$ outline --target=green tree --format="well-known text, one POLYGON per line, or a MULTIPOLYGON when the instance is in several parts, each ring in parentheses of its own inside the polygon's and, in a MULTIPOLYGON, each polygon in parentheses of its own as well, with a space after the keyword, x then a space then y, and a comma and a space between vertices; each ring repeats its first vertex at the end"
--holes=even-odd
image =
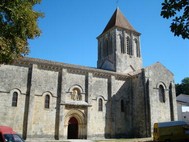
POLYGON ((33 9, 34 5, 39 4, 40 4, 41 0, 0 0, 0 63, 10 63, 15 59, 19 58, 29 53, 29 48, 28 39, 33 39, 36 37, 40 36, 41 32, 38 26, 37 21, 39 17, 43 17, 43 13, 38 12, 33 9))
POLYGON ((166 19, 173 18, 172 21, 170 28, 172 32, 173 32, 175 36, 182 36, 183 39, 189 39, 189 0, 164 0, 164 2, 162 4, 161 16, 166 19))
POLYGON ((181 84, 176 84, 176 95, 178 96, 180 94, 185 94, 189 95, 189 77, 184 78, 181 82, 181 84))

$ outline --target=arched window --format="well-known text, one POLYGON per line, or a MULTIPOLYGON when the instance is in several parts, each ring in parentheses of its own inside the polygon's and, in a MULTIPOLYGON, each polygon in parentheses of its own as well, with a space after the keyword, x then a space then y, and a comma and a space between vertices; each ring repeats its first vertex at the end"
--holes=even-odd
POLYGON ((103 46, 102 45, 101 41, 100 43, 99 41, 98 50, 98 59, 100 60, 102 57, 102 51, 101 51, 103 46))
POLYGON ((130 55, 130 39, 131 38, 127 37, 127 54, 130 55))
POLYGON ((108 39, 106 37, 103 41, 103 48, 102 46, 103 50, 103 57, 104 59, 107 55, 108 57, 108 39))
POLYGON ((161 85, 159 85, 159 101, 161 102, 165 102, 165 91, 163 86, 161 85))
POLYGON ((120 43, 121 53, 125 53, 124 45, 124 41, 122 36, 120 34, 119 38, 120 36, 120 43))
POLYGON ((109 51, 108 52, 110 56, 113 52, 112 41, 112 37, 110 36, 108 41, 109 51))
POLYGON ((50 97, 51 96, 47 95, 45 97, 45 108, 49 108, 50 106, 50 97))
POLYGON ((127 38, 127 54, 129 55, 133 55, 133 51, 132 47, 131 40, 128 36, 127 38))
POLYGON ((12 105, 13 107, 17 107, 18 97, 18 93, 17 92, 13 92, 12 101, 12 105))
POLYGON ((136 56, 139 57, 140 57, 140 51, 139 44, 137 39, 135 39, 136 52, 136 56))
POLYGON ((108 38, 106 38, 105 41, 106 55, 107 57, 109 54, 109 49, 108 51, 109 47, 108 42, 108 38))
POLYGON ((100 97, 98 104, 98 111, 103 111, 103 101, 100 97))
POLYGON ((121 100, 121 112, 124 112, 124 102, 125 101, 121 100))

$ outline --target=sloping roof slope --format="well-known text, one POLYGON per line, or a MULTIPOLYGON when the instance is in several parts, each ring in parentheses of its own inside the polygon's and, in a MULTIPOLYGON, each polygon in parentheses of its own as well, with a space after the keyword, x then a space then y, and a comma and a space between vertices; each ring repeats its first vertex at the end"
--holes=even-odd
POLYGON ((124 16, 119 9, 118 7, 113 14, 111 18, 103 31, 102 34, 109 30, 110 29, 115 26, 118 27, 133 31, 137 33, 138 33, 132 26, 124 16))
POLYGON ((182 125, 187 125, 187 123, 183 121, 171 121, 169 122, 162 122, 158 123, 158 127, 168 127, 182 125))
MULTIPOLYGON (((173 76, 174 74, 162 64, 159 62, 157 62, 147 67, 145 67, 145 70, 150 70, 154 69, 155 70, 163 73, 163 71, 166 72, 167 76, 168 74, 173 76)), ((154 73, 155 73, 155 72, 154 71, 154 73)))
POLYGON ((180 94, 180 95, 176 97, 176 99, 177 101, 185 103, 189 103, 189 95, 184 94, 180 94))

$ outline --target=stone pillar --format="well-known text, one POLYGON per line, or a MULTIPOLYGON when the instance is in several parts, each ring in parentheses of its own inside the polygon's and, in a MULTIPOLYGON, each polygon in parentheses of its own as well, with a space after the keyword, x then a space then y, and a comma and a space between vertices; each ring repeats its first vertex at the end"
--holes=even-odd
POLYGON ((147 92, 148 90, 147 94, 148 92, 149 102, 149 112, 148 110, 149 116, 149 130, 150 128, 149 132, 149 136, 152 136, 153 132, 153 126, 154 122, 153 121, 155 120, 152 120, 152 117, 151 106, 152 108, 151 103, 151 99, 153 92, 153 86, 152 79, 150 78, 148 78, 148 82, 147 83, 148 87, 147 92))
POLYGON ((176 97, 175 86, 174 82, 173 81, 170 83, 171 85, 172 86, 170 92, 171 90, 172 98, 173 112, 173 117, 174 121, 177 121, 178 120, 177 107, 176 97))
POLYGON ((116 132, 115 132, 116 130, 116 128, 115 124, 116 126, 115 120, 116 122, 116 115, 115 110, 112 110, 113 106, 112 108, 112 103, 114 103, 112 98, 113 94, 115 94, 114 89, 115 80, 115 76, 111 76, 108 80, 108 101, 107 105, 108 104, 107 106, 109 111, 107 111, 106 116, 107 114, 106 127, 109 137, 114 137, 116 132))
MULTIPOLYGON (((92 73, 88 73, 86 81, 86 91, 87 101, 90 106, 92 102, 91 103, 92 99, 92 85, 93 77, 92 73)), ((87 118, 86 122, 87 121, 86 123, 87 127, 86 125, 87 131, 87 138, 90 139, 88 138, 92 137, 93 133, 93 131, 90 125, 92 123, 91 120, 91 109, 90 111, 91 107, 88 107, 87 110, 87 118)))
POLYGON ((32 138, 33 133, 32 132, 32 126, 33 118, 33 114, 35 103, 34 97, 35 95, 35 70, 37 70, 37 65, 35 64, 33 64, 31 68, 29 70, 28 78, 27 89, 25 105, 24 123, 23 136, 25 139, 32 138))
POLYGON ((66 82, 67 82, 66 78, 67 74, 67 69, 62 69, 62 81, 61 86, 62 84, 61 89, 61 95, 60 99, 61 99, 60 103, 60 107, 59 120, 59 137, 60 141, 62 139, 66 139, 67 137, 64 132, 64 121, 65 113, 64 115, 65 109, 65 105, 63 105, 63 103, 65 100, 65 98, 67 86, 66 82))
POLYGON ((62 91, 62 70, 63 69, 59 70, 58 75, 58 80, 57 78, 58 85, 57 90, 57 94, 56 109, 56 113, 55 128, 55 139, 58 140, 59 138, 59 130, 60 116, 60 107, 61 99, 62 95, 61 97, 62 91))

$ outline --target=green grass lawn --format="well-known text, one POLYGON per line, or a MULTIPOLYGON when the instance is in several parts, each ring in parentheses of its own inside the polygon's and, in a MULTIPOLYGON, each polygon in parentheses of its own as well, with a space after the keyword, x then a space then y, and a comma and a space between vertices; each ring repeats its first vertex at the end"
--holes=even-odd
POLYGON ((132 139, 134 138, 130 139, 115 139, 101 140, 97 140, 94 142, 152 142, 152 138, 138 138, 132 139))

